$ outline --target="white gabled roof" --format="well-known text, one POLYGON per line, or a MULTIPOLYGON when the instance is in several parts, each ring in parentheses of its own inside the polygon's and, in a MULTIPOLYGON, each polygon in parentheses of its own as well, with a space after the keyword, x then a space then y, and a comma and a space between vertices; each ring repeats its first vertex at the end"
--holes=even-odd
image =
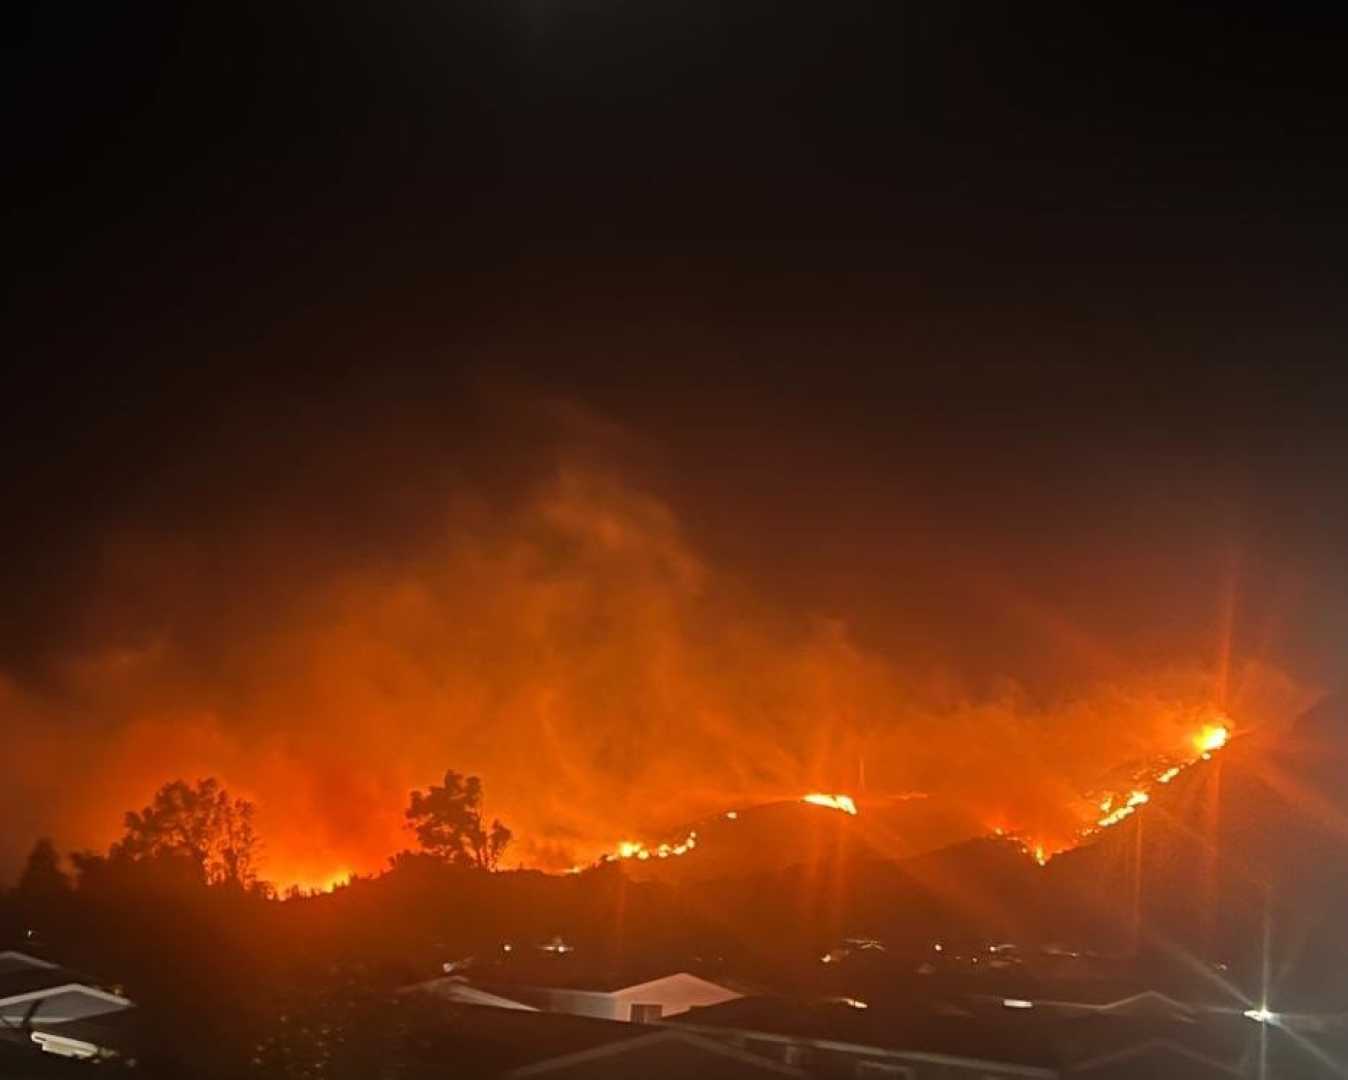
POLYGON ((27 969, 55 969, 58 965, 15 950, 0 951, 0 973, 10 973, 27 969))
POLYGON ((742 995, 722 985, 687 972, 676 972, 667 975, 606 991, 610 994, 625 994, 648 989, 677 981, 684 982, 692 981, 706 987, 721 991, 735 998, 741 997, 742 995))
POLYGON ((430 993, 459 1003, 534 1012, 540 1011, 533 1006, 474 986, 461 976, 444 976, 400 988, 398 994, 417 993, 430 993))
POLYGON ((44 1011, 39 1003, 38 1012, 45 1023, 56 1023, 113 1012, 132 1007, 132 1002, 115 994, 80 983, 70 982, 0 998, 0 1020, 23 1014, 36 1002, 62 1002, 58 1007, 61 1011, 54 1014, 49 1010, 44 1011))
POLYGON ((1129 1011, 1143 1005, 1162 1006, 1169 1013, 1189 1017, 1194 1016, 1195 1008, 1156 990, 1145 990, 1138 993, 1101 1006, 1098 1011, 1107 1013, 1129 1011))

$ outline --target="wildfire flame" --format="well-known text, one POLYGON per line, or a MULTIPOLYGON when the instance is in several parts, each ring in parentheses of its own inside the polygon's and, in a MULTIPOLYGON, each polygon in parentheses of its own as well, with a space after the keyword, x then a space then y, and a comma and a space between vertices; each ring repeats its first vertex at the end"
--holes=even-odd
POLYGON ((640 861, 647 861, 653 858, 664 859, 685 854, 697 846, 697 831, 690 831, 686 838, 677 844, 662 843, 652 849, 640 841, 621 841, 614 852, 604 855, 600 862, 633 859, 640 861))
MULTIPOLYGON (((1178 764, 1169 765, 1154 776, 1155 783, 1168 784, 1187 768, 1199 760, 1210 760, 1212 754, 1224 747, 1229 740, 1230 730, 1228 724, 1213 722, 1204 725, 1191 739, 1195 756, 1178 764)), ((1096 822, 1094 829, 1087 830, 1086 836, 1097 829, 1110 827, 1125 819, 1151 799, 1146 790, 1136 789, 1129 793, 1125 801, 1117 804, 1113 796, 1107 797, 1098 805, 1102 815, 1096 822)))
POLYGON ((1114 808, 1112 799, 1106 799, 1101 803, 1100 808, 1104 815, 1097 822, 1097 827, 1104 828, 1112 826, 1133 813, 1137 807, 1143 805, 1149 801, 1150 797, 1145 791, 1133 790, 1128 796, 1126 802, 1114 808))
MULTIPOLYGON (((1210 722, 1191 738, 1195 756, 1178 764, 1171 764, 1150 777, 1152 783, 1168 784, 1184 770, 1199 760, 1206 760, 1227 744, 1230 735, 1229 726, 1210 722)), ((1144 788, 1149 781, 1142 776, 1139 781, 1145 786, 1132 789, 1120 800, 1116 795, 1107 795, 1097 804, 1101 816, 1080 833, 1081 840, 1102 829, 1111 827, 1126 819, 1151 800, 1151 796, 1144 788)), ((597 863, 634 859, 641 861, 682 856, 697 846, 697 831, 690 831, 682 842, 664 843, 651 847, 640 841, 624 840, 611 852, 602 856, 597 863)), ((992 829, 995 836, 1012 838, 1024 854, 1040 866, 1044 866, 1064 848, 1056 847, 1051 850, 1042 842, 1028 839, 999 827, 992 829)), ((801 797, 802 802, 856 816, 859 812, 852 797, 839 793, 811 792, 801 797)), ((732 821, 738 818, 738 811, 724 812, 723 817, 732 821)), ((579 873, 582 867, 572 867, 568 873, 579 873)))
POLYGON ((1194 745, 1199 754, 1205 756, 1224 747, 1228 741, 1229 735, 1228 729, 1225 725, 1217 724, 1208 724, 1194 738, 1194 745))
MULTIPOLYGON (((1172 761, 1156 772, 1135 777, 1133 781, 1139 785, 1123 794, 1107 794, 1096 803, 1100 817, 1079 832, 1078 843, 1103 829, 1116 825, 1135 813, 1152 799, 1148 789, 1152 783, 1166 785, 1195 763, 1208 760, 1228 743, 1230 736, 1229 724, 1213 722, 1205 725, 1190 738, 1194 753, 1178 763, 1172 761)), ((993 835, 1014 841, 1024 855, 1042 866, 1065 848, 1048 849, 1039 841, 1027 838, 998 825, 991 830, 993 835)))
POLYGON ((802 797, 802 801, 808 803, 841 811, 850 815, 856 816, 858 812, 852 797, 843 794, 811 793, 802 797))

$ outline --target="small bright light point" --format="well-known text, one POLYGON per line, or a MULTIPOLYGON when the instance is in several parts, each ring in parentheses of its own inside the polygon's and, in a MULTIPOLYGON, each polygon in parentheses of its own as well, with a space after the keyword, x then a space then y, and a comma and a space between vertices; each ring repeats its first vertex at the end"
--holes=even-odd
POLYGON ((513 947, 510 943, 506 943, 502 945, 502 950, 507 953, 511 952, 513 947))
POLYGON ((943 951, 943 945, 940 943, 935 943, 933 947, 935 951, 939 953, 943 951))
POLYGON ((1273 1020, 1276 1014, 1261 1006, 1260 1008, 1250 1009, 1244 1011, 1242 1016, 1259 1023, 1267 1023, 1273 1020))
POLYGON ((824 954, 821 958, 821 963, 828 964, 833 962, 832 954, 824 954))
POLYGON ((725 817, 730 820, 737 820, 738 816, 737 812, 733 810, 726 812, 725 817))
POLYGON ((1005 998, 1002 1003, 1005 1008, 1024 1010, 1033 1008, 1033 1002, 1024 999, 1012 998, 1005 998))

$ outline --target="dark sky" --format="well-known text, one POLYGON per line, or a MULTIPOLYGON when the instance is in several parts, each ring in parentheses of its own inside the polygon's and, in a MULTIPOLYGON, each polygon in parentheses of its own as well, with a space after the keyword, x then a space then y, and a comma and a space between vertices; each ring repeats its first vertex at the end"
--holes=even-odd
MULTIPOLYGON (((640 533, 643 582, 697 562, 697 597, 639 658, 662 672, 669 640, 726 658, 714 681, 718 732, 794 654, 806 627, 843 627, 850 662, 896 669, 938 710, 1022 695, 1057 747, 1061 704, 1193 665, 1221 684, 1230 665, 1266 664, 1307 694, 1338 684, 1348 623, 1345 243, 1348 231, 1341 20, 1179 5, 1159 17, 1089 5, 608 2, 41 4, 8 15, 7 334, 0 685, 38 763, 71 746, 111 747, 152 713, 167 732, 197 709, 213 733, 152 767, 222 771, 265 803, 268 783, 238 764, 287 734, 276 705, 311 714, 323 705, 289 686, 273 636, 293 633, 300 662, 323 651, 307 635, 335 589, 427 582, 440 544, 492 558, 521 544, 544 562, 508 573, 643 596, 614 566, 640 533), (88 666, 151 653, 150 668, 114 692, 88 666), (724 639, 746 624, 755 643, 740 675, 724 639), (590 540, 617 561, 587 563, 590 540)), ((497 613, 472 664, 444 643, 355 644, 375 684, 411 655, 452 653, 453 683, 530 666, 506 614, 497 613)), ((640 677, 616 690, 606 667, 600 706, 575 687, 568 722, 608 732, 595 752, 617 774, 634 751, 612 732, 657 690, 640 677)), ((33 776, 29 770, 21 824, 72 845, 101 839, 78 795, 49 793, 33 776)), ((125 749, 92 755, 122 807, 149 794, 150 770, 125 749)), ((597 608, 565 645, 582 664, 631 628, 597 608)), ((829 773, 789 736, 774 781, 829 773)), ((858 715, 871 691, 837 710, 845 730, 902 723, 858 715)), ((448 603, 456 627, 479 620, 490 594, 448 603)), ((769 721, 746 722, 745 743, 772 736, 769 721)), ((368 608, 343 609, 347 623, 377 624, 368 608)), ((491 788, 493 756, 471 744, 491 788)))

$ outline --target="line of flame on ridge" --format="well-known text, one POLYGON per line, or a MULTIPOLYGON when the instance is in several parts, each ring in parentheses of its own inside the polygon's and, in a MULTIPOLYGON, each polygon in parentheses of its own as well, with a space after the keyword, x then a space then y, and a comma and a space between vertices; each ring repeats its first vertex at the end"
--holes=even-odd
MULTIPOLYGON (((691 830, 682 842, 673 844, 663 843, 653 848, 640 841, 622 840, 614 850, 599 857, 594 865, 633 859, 643 861, 681 856, 697 847, 697 830, 691 830)), ((845 794, 814 792, 801 797, 801 802, 836 810, 855 817, 859 814, 853 798, 845 794)), ((730 810, 721 815, 730 821, 738 819, 738 811, 730 810)), ((578 874, 585 869, 581 866, 572 866, 565 873, 578 874)))
MULTIPOLYGON (((1223 723, 1206 724, 1193 738, 1194 757, 1178 765, 1170 765, 1153 777, 1154 782, 1166 785, 1187 768, 1200 760, 1208 760, 1228 743, 1230 733, 1228 725, 1223 723)), ((615 850, 600 856, 595 865, 629 859, 644 861, 680 856, 697 847, 697 832, 693 829, 682 842, 674 844, 663 843, 652 849, 640 841, 621 841, 615 850)), ((1118 824, 1151 800, 1149 792, 1135 788, 1119 803, 1111 795, 1098 805, 1102 816, 1079 833, 1083 840, 1101 830, 1118 824)), ((813 792, 800 797, 802 802, 835 810, 854 816, 859 814, 854 800, 846 794, 813 792)), ((993 830, 995 836, 1014 840, 1026 855, 1042 866, 1066 848, 1048 851, 1043 844, 997 828, 993 830)), ((738 819, 738 811, 730 810, 723 815, 730 820, 738 819)), ((566 871, 573 874, 582 872, 583 867, 575 866, 566 871)))
MULTIPOLYGON (((1168 784, 1183 771, 1199 761, 1211 760, 1213 754, 1225 747, 1230 739, 1230 727, 1224 723, 1211 723, 1204 726, 1191 740, 1196 755, 1183 763, 1170 765, 1151 778, 1155 783, 1168 784)), ((1100 816, 1094 824, 1082 829, 1078 838, 1084 840, 1105 829, 1120 823, 1150 801, 1150 794, 1144 789, 1133 789, 1121 801, 1110 795, 1099 803, 1100 816)), ((992 832, 996 837, 1009 839, 1016 843, 1022 852, 1041 866, 1045 866, 1050 859, 1066 850, 1070 850, 1070 846, 1047 852, 1043 844, 996 827, 992 832)))

